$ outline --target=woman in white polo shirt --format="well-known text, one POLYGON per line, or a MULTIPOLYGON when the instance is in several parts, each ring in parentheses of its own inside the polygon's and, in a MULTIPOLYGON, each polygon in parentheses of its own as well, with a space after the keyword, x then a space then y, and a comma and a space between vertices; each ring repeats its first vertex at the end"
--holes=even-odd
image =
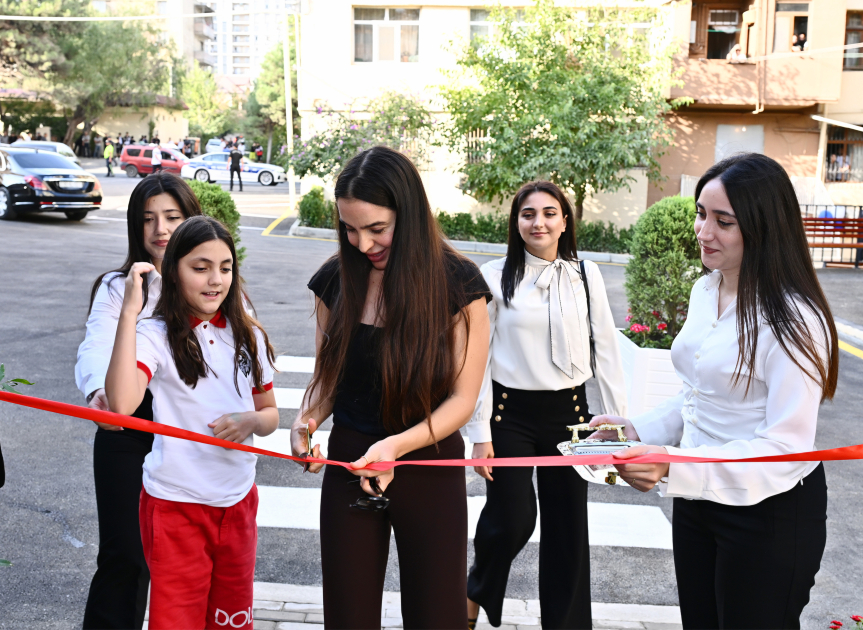
MULTIPOLYGON (((99 529, 99 549, 96 572, 91 583, 83 621, 83 630, 142 628, 149 585, 149 573, 143 553, 138 517, 139 498, 142 481, 142 465, 153 444, 153 434, 97 423, 93 456, 94 475, 99 529)), ((155 269, 147 275, 144 305, 139 318, 149 317, 161 293, 161 267, 168 241, 177 227, 188 218, 202 214, 200 204, 188 184, 177 176, 163 172, 145 178, 133 189, 127 212, 128 254, 122 266, 97 278, 91 292, 91 307, 86 326, 86 336, 79 348, 75 372, 76 384, 91 408, 108 409, 104 385, 125 290, 125 279, 134 264, 140 262, 151 263, 155 269)), ((152 421, 151 397, 148 392, 133 416, 152 421)))
MULTIPOLYGON (((215 219, 203 216, 191 218, 178 228, 169 243, 163 265, 163 290, 152 317, 136 322, 142 306, 142 275, 153 266, 136 262, 129 273, 114 346, 106 378, 106 390, 111 409, 127 414, 139 405, 148 387, 152 393, 154 422, 250 446, 254 435, 265 436, 277 429, 279 419, 272 384, 274 353, 263 328, 245 311, 233 240, 225 227, 215 219)), ((256 456, 250 453, 159 435, 145 461, 139 514, 144 552, 151 574, 149 626, 152 630, 213 627, 252 628, 252 597, 257 539, 256 518, 258 499, 254 484, 256 456)))
MULTIPOLYGON (((735 459, 813 451, 820 403, 834 396, 838 374, 837 335, 831 312, 811 262, 796 195, 787 173, 774 160, 759 154, 741 154, 715 164, 697 183, 695 228, 705 269, 713 271, 694 284, 687 319, 671 350, 674 366, 684 385, 681 392, 652 411, 628 420, 610 416, 594 417, 593 424, 608 421, 626 423, 626 436, 655 446, 634 447, 619 455, 621 460, 648 452, 735 459)), ((621 464, 618 471, 629 484, 645 492, 659 483, 661 495, 674 497, 673 537, 676 574, 684 628, 797 628, 825 548, 827 491, 823 464, 815 462, 680 464, 621 464)))

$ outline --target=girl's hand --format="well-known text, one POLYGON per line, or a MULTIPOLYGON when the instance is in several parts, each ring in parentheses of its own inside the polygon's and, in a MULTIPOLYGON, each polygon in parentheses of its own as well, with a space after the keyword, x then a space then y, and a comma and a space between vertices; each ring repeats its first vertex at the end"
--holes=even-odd
POLYGON ((215 437, 235 443, 241 443, 251 435, 257 427, 257 417, 256 412, 229 413, 206 425, 212 429, 215 437))
POLYGON ((123 304, 121 310, 131 313, 137 316, 143 308, 143 289, 144 275, 155 270, 155 266, 149 263, 141 262, 133 264, 126 278, 123 304))
MULTIPOLYGON (((472 459, 489 459, 494 458, 494 452, 492 442, 484 442, 473 444, 472 459)), ((493 481, 492 474, 493 466, 474 466, 474 471, 482 477, 490 481, 493 481)))
MULTIPOLYGON (((89 408, 105 411, 110 411, 106 394, 104 388, 101 388, 96 391, 88 405, 89 408)), ((99 428, 110 431, 122 431, 123 427, 113 425, 94 421, 99 428)))
POLYGON ((353 474, 361 477, 360 486, 365 492, 373 496, 380 496, 372 488, 369 482, 368 477, 376 477, 382 493, 394 479, 394 469, 383 471, 368 470, 364 468, 369 464, 382 461, 395 461, 398 457, 397 448, 391 438, 387 438, 372 445, 363 457, 350 464, 353 474))
MULTIPOLYGON (((637 432, 630 420, 619 416, 609 415, 599 415, 594 417, 589 424, 590 427, 606 423, 624 425, 623 432, 628 441, 638 441, 639 437, 637 432)), ((617 431, 613 430, 606 430, 602 431, 597 431, 587 439, 617 441, 618 437, 617 431)))
MULTIPOLYGON (((308 439, 309 430, 313 435, 317 428, 317 422, 313 419, 309 419, 308 424, 303 424, 298 418, 291 429, 291 444, 292 454, 296 457, 306 457, 308 452, 309 437, 308 439)), ((324 463, 308 463, 308 464, 296 462, 305 467, 306 471, 317 473, 324 467, 324 463)), ((320 445, 314 445, 312 453, 313 457, 317 458, 321 458, 320 445)), ((314 434, 311 438, 314 439, 314 434)))
MULTIPOLYGON (((621 478, 631 486, 643 492, 648 492, 664 477, 668 475, 670 463, 642 464, 626 464, 622 463, 614 465, 620 474, 621 478)), ((651 453, 668 454, 667 450, 661 446, 641 445, 630 448, 623 449, 613 454, 613 458, 624 460, 651 453)))

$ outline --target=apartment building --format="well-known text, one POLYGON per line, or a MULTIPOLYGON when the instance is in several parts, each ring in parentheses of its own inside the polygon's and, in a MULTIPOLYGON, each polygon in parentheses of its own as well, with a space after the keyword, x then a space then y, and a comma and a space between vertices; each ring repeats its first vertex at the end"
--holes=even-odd
POLYGON ((711 0, 673 3, 675 35, 683 49, 677 64, 683 70, 682 85, 671 90, 671 97, 691 97, 694 102, 670 117, 675 133, 675 146, 661 159, 664 182, 649 187, 647 204, 679 191, 692 194, 697 177, 718 160, 739 150, 759 151, 779 161, 791 175, 823 181, 834 203, 863 203, 863 132, 812 119, 813 115, 839 122, 863 126, 863 49, 841 50, 844 45, 863 41, 863 0, 711 0))
POLYGON ((237 84, 250 84, 257 76, 265 56, 285 38, 284 17, 286 10, 292 10, 297 0, 216 0, 208 3, 215 14, 215 38, 212 51, 216 59, 215 73, 232 77, 237 84))
MULTIPOLYGON (((670 90, 669 98, 687 96, 694 102, 670 116, 676 142, 661 159, 664 181, 649 185, 641 170, 630 171, 636 180, 629 190, 597 195, 585 203, 585 217, 632 224, 646 207, 662 197, 682 192, 692 194, 695 180, 711 165, 732 152, 744 150, 760 151, 778 160, 794 176, 821 179, 837 203, 863 203, 863 150, 863 132, 813 120, 812 115, 854 125, 863 125, 863 49, 841 50, 842 46, 863 41, 863 0, 647 0, 666 13, 664 23, 678 44, 677 64, 683 84, 670 90)), ((493 29, 487 6, 468 0, 435 0, 433 4, 401 4, 379 0, 312 0, 301 20, 301 69, 299 75, 299 109, 306 138, 323 122, 315 112, 320 105, 346 109, 385 90, 397 90, 423 96, 434 108, 436 89, 445 79, 441 71, 454 66, 455 59, 448 43, 457 39, 465 40, 493 29)), ((424 173, 433 206, 451 211, 485 209, 457 191, 459 176, 451 171, 453 157, 440 152, 433 172, 424 173)), ((531 2, 507 0, 504 6, 523 7, 531 2)))

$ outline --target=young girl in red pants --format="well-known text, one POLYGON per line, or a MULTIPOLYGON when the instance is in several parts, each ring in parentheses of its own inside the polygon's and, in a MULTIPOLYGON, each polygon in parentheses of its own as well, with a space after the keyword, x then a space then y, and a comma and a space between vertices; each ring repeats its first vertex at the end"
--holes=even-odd
MULTIPOLYGON (((135 263, 127 276, 125 294, 105 386, 111 410, 127 415, 139 405, 147 388, 152 392, 154 421, 239 443, 252 445, 252 434, 265 436, 277 429, 279 419, 272 384, 274 354, 264 330, 244 309, 235 248, 229 232, 219 221, 200 215, 184 222, 174 233, 168 245, 162 266, 163 288, 152 318, 135 321, 142 306, 142 275, 154 268, 148 263, 135 263)), ((151 576, 149 628, 252 628, 253 585, 257 537, 256 518, 258 499, 254 482, 256 458, 253 454, 157 435, 144 463, 140 511, 142 541, 151 576)))

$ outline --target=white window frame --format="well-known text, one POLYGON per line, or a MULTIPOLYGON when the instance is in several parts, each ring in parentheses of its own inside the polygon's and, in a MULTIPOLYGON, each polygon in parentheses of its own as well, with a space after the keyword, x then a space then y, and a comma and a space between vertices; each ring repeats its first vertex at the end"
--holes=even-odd
POLYGON ((352 16, 355 9, 384 9, 384 20, 361 20, 353 19, 353 25, 371 25, 373 29, 372 42, 372 62, 356 60, 356 28, 352 29, 353 44, 352 53, 352 63, 357 65, 374 64, 396 64, 407 63, 414 64, 421 63, 422 57, 422 38, 420 37, 417 56, 419 60, 415 62, 402 62, 400 58, 401 44, 401 26, 415 26, 420 27, 422 15, 422 9, 418 7, 373 7, 351 6, 352 16), (379 60, 379 30, 380 26, 390 26, 394 27, 393 48, 393 60, 379 60), (420 20, 390 20, 390 13, 391 9, 414 9, 420 11, 420 20))
POLYGON ((472 20, 470 17, 470 11, 477 10, 491 11, 489 7, 473 7, 469 9, 468 17, 469 19, 469 33, 468 33, 470 41, 473 41, 473 36, 470 30, 471 27, 476 26, 484 26, 488 28, 487 37, 490 38, 493 36, 494 26, 495 23, 489 19, 487 20, 472 20))

